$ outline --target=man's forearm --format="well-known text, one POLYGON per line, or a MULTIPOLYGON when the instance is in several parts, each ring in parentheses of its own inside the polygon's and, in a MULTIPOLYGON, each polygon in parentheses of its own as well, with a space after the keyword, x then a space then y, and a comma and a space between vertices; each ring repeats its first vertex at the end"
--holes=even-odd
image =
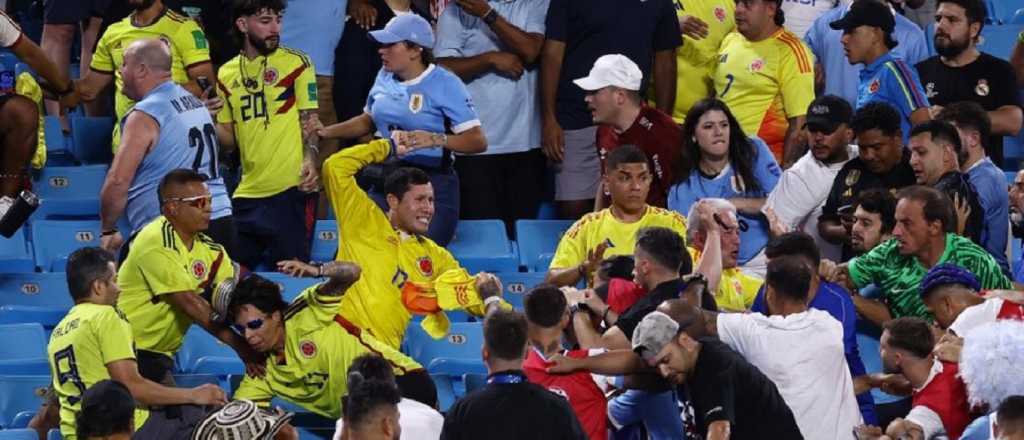
POLYGON ((569 268, 554 268, 549 270, 545 282, 551 284, 558 286, 572 286, 579 282, 581 277, 580 270, 581 265, 569 268))
POLYGON ((47 81, 44 86, 54 93, 58 93, 66 91, 70 86, 70 81, 68 75, 59 69, 47 56, 45 52, 25 35, 22 35, 11 49, 20 60, 35 70, 38 75, 47 81))
POLYGON ((596 331, 588 313, 584 311, 579 311, 573 315, 573 328, 578 342, 581 349, 585 349, 602 348, 601 335, 596 331))
POLYGON ((542 60, 540 70, 540 86, 542 114, 544 118, 555 118, 557 89, 564 57, 565 46, 564 42, 549 39, 545 41, 542 51, 542 60))
POLYGON ((106 231, 113 229, 116 225, 119 218, 123 215, 127 200, 128 184, 113 183, 108 180, 103 186, 100 196, 101 204, 101 210, 100 214, 101 220, 101 230, 106 231))
POLYGON ((849 235, 845 227, 838 220, 820 220, 818 224, 819 235, 828 242, 834 244, 841 245, 849 243, 849 235))
POLYGON ((598 355, 585 358, 580 361, 584 369, 594 373, 606 375, 618 375, 631 374, 646 371, 649 369, 637 355, 632 350, 613 350, 598 355))
POLYGON ((671 115, 673 111, 676 97, 677 67, 675 49, 656 52, 654 59, 654 83, 656 107, 667 114, 671 115))
MULTIPOLYGON (((217 136, 218 144, 222 152, 232 152, 237 146, 233 128, 233 124, 228 124, 216 123, 215 126, 217 136)), ((228 111, 226 108, 221 111, 228 111)))
POLYGON ((865 298, 859 295, 853 295, 852 298, 856 311, 866 319, 876 325, 880 327, 893 318, 889 309, 884 303, 876 300, 865 298))
POLYGON ((465 82, 469 82, 490 71, 494 68, 491 59, 491 51, 474 56, 468 57, 452 57, 438 58, 437 63, 447 68, 456 74, 465 82))
POLYGON ((1019 132, 1024 121, 1024 116, 1020 107, 1014 106, 1003 106, 995 110, 987 112, 991 122, 991 134, 995 135, 1016 136, 1019 132))
POLYGON ((532 64, 536 62, 539 58, 544 41, 543 35, 529 33, 512 24, 499 14, 497 20, 490 26, 503 44, 513 53, 518 56, 524 65, 532 64))
POLYGON ((324 137, 330 138, 353 139, 359 138, 368 134, 372 134, 375 129, 373 121, 369 114, 364 113, 345 121, 324 128, 324 137))

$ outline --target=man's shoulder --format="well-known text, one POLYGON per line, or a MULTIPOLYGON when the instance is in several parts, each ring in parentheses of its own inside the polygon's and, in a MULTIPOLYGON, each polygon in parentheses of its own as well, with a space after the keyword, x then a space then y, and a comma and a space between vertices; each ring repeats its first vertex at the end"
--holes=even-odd
POLYGON ((647 211, 644 215, 644 220, 657 223, 669 222, 670 223, 681 222, 685 227, 686 220, 683 215, 676 211, 649 205, 647 211))
POLYGON ((166 249, 178 251, 177 234, 170 222, 165 219, 162 215, 153 220, 142 228, 137 234, 136 238, 131 243, 131 251, 134 252, 142 249, 166 249))
POLYGON ((641 110, 638 120, 641 127, 649 131, 653 130, 654 127, 670 128, 681 132, 681 127, 670 115, 653 106, 644 105, 641 110), (644 121, 645 117, 647 121, 646 125, 644 121))
POLYGON ((594 227, 598 227, 605 217, 610 215, 610 208, 606 208, 599 211, 588 213, 572 224, 565 235, 574 238, 577 234, 594 227))
POLYGON ((980 52, 979 57, 976 62, 982 63, 978 65, 982 67, 981 71, 992 73, 992 70, 996 70, 1006 72, 1014 72, 1013 66, 1007 61, 1001 58, 992 55, 986 52, 980 52))
POLYGON ((269 62, 279 64, 297 65, 303 67, 312 67, 312 62, 306 54, 300 50, 284 46, 280 46, 268 57, 270 58, 269 62))
POLYGON ((934 72, 945 67, 938 55, 934 55, 921 61, 914 66, 922 76, 923 75, 934 72))

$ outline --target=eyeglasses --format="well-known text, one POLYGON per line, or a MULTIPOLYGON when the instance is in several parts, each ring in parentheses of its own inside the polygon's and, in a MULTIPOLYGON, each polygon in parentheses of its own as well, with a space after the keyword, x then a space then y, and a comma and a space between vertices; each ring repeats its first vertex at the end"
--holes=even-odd
POLYGON ((231 328, 238 334, 244 336, 246 330, 257 330, 261 328, 264 323, 263 319, 255 319, 243 325, 233 324, 232 323, 231 328))
POLYGON ((212 199, 212 195, 200 195, 198 196, 188 197, 170 198, 164 199, 164 203, 174 201, 183 203, 198 209, 202 209, 210 205, 212 199))

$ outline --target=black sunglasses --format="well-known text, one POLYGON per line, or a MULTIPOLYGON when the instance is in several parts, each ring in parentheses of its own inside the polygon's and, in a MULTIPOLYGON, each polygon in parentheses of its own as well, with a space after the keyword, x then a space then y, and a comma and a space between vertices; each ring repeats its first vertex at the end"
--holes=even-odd
POLYGON ((264 323, 264 319, 255 319, 243 325, 233 324, 232 323, 231 328, 238 334, 244 336, 246 329, 251 330, 257 330, 261 328, 264 323))

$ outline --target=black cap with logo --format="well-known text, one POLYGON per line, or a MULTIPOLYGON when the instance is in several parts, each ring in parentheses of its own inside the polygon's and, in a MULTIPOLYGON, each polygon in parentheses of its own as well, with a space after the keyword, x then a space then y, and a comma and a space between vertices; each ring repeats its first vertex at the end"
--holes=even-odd
POLYGON ((816 99, 810 104, 805 118, 807 127, 818 129, 823 132, 832 133, 839 125, 844 123, 848 124, 852 121, 853 112, 852 108, 846 100, 840 97, 833 95, 825 95, 816 99))
POLYGON ((860 26, 868 26, 877 27, 888 33, 892 33, 895 26, 895 19, 890 7, 875 0, 860 0, 854 2, 850 7, 847 13, 840 19, 829 24, 832 29, 848 31, 860 26))

